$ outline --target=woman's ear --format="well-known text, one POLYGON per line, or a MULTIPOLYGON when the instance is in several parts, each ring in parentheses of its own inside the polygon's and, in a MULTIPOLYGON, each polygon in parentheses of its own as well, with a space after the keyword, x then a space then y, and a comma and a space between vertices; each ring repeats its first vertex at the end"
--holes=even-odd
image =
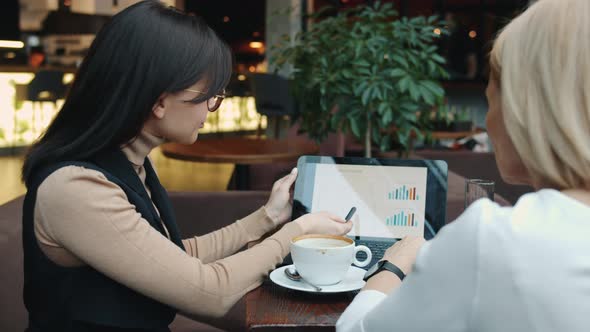
POLYGON ((158 119, 162 119, 164 118, 166 113, 165 100, 166 95, 161 95, 157 100, 155 104, 153 105, 152 110, 152 114, 158 119))

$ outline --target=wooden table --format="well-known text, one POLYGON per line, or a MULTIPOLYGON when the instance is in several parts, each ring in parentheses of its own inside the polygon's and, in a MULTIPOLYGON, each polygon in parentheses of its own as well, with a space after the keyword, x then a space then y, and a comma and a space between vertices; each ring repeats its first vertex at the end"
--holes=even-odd
MULTIPOLYGON (((284 288, 267 279, 262 286, 250 292, 240 302, 245 308, 245 330, 250 331, 334 331, 337 320, 358 292, 353 292, 333 294, 317 294, 300 292, 284 288)), ((446 218, 447 223, 456 219, 464 211, 464 194, 465 178, 449 170, 448 177, 447 207, 446 218)), ((495 201, 501 205, 510 205, 507 201, 496 194, 495 201)))
POLYGON ((262 286, 252 291, 245 296, 246 320, 246 327, 248 331, 334 331, 334 325, 343 312, 353 299, 357 292, 352 292, 333 294, 317 294, 300 292, 284 288, 276 285, 270 280, 266 280, 262 286))
POLYGON ((477 128, 471 131, 432 131, 431 134, 431 138, 434 140, 450 139, 454 139, 454 140, 470 136, 472 136, 479 133, 485 132, 486 131, 481 128, 477 128))
POLYGON ((162 146, 162 151, 165 156, 176 159, 199 162, 220 163, 232 163, 236 165, 234 176, 236 190, 242 190, 250 189, 249 178, 249 165, 291 161, 295 161, 302 155, 312 155, 318 153, 320 147, 306 139, 272 139, 237 137, 229 137, 217 139, 202 139, 191 145, 186 145, 175 143, 167 143, 162 146))

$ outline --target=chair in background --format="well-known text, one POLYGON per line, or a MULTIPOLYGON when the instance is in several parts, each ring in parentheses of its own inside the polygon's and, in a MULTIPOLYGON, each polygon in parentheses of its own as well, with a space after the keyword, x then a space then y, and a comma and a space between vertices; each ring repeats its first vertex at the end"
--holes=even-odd
MULTIPOLYGON (((267 116, 267 137, 279 138, 285 134, 281 128, 282 120, 285 116, 293 115, 296 111, 296 105, 295 100, 291 94, 289 88, 289 81, 285 78, 275 74, 261 73, 250 74, 251 91, 255 99, 256 110, 259 114, 267 116)), ((261 131, 260 122, 258 131, 259 135, 261 131)))
MULTIPOLYGON (((272 164, 250 165, 250 179, 249 181, 251 190, 271 190, 274 182, 289 173, 293 167, 297 166, 297 162, 277 162, 272 164)), ((340 133, 329 133, 326 139, 319 144, 319 155, 326 156, 343 157, 345 154, 345 147, 346 139, 344 134, 340 133)), ((308 137, 306 133, 299 133, 300 124, 297 122, 287 130, 286 139, 307 139, 311 141, 308 137)))
MULTIPOLYGON (((237 99, 238 109, 239 107, 240 116, 236 120, 236 124, 238 128, 242 129, 242 121, 250 121, 251 119, 249 115, 247 106, 248 102, 248 97, 251 97, 252 95, 250 83, 248 79, 245 75, 234 75, 231 79, 227 88, 227 96, 235 100, 237 99)), ((259 126, 260 128, 260 121, 259 126)))
MULTIPOLYGON (((286 139, 308 139, 307 134, 299 132, 300 126, 298 122, 292 125, 284 118, 294 115, 297 111, 297 105, 289 89, 289 81, 281 76, 273 74, 257 73, 249 76, 253 96, 255 100, 257 112, 268 117, 267 137, 286 139)), ((287 175, 296 164, 296 162, 280 162, 270 164, 250 165, 250 184, 251 190, 270 190, 274 182, 283 176, 287 175)), ((344 157, 346 139, 343 133, 330 133, 326 139, 319 146, 319 155, 344 157)))
MULTIPOLYGON (((66 86, 63 81, 64 72, 56 70, 40 70, 35 75, 32 81, 28 84, 27 93, 27 100, 32 101, 33 103, 33 123, 35 123, 35 104, 39 105, 41 110, 40 114, 42 123, 44 120, 44 113, 42 110, 42 102, 52 102, 57 109, 57 100, 65 98, 66 86)), ((33 129, 34 133, 36 129, 34 125, 33 129)))

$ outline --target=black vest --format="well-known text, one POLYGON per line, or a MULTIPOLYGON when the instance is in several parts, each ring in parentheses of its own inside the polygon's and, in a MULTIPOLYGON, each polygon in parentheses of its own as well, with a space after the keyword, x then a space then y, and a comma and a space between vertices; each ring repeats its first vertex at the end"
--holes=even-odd
MULTIPOLYGON (((67 268, 55 264, 47 258, 39 248, 34 233, 34 211, 37 189, 44 179, 59 168, 70 165, 76 165, 99 171, 105 175, 107 179, 122 188, 131 204, 135 206, 137 211, 158 231, 166 236, 160 220, 165 224, 173 242, 184 250, 171 204, 165 190, 161 185, 148 159, 145 159, 146 183, 151 192, 152 199, 149 197, 139 177, 122 151, 117 150, 98 155, 90 160, 64 162, 47 167, 36 172, 29 184, 23 207, 24 286, 24 301, 29 314, 29 327, 27 331, 35 332, 56 331, 70 332, 97 331, 169 331, 168 326, 175 317, 176 310, 127 288, 88 266, 67 268), (160 212, 161 220, 152 204, 152 200, 160 212)), ((85 216, 80 216, 81 222, 85 216)))

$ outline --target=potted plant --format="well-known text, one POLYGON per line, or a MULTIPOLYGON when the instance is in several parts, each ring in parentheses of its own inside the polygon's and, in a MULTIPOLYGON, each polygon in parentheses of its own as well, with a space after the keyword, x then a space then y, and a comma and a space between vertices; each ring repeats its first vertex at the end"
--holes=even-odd
POLYGON ((315 21, 311 28, 296 35, 293 41, 287 36, 271 48, 271 61, 279 67, 286 64, 293 66, 292 81, 292 90, 300 105, 301 128, 313 139, 320 141, 331 131, 351 132, 364 142, 365 156, 370 157, 372 142, 383 150, 389 150, 393 144, 407 150, 412 134, 421 138, 428 130, 428 118, 424 110, 430 110, 442 103, 444 91, 437 79, 448 76, 442 66, 445 61, 439 54, 435 43, 440 34, 445 32, 439 25, 435 16, 428 17, 400 18, 390 3, 375 2, 371 5, 365 5, 339 12, 335 15, 326 17, 327 8, 313 15, 315 21))

